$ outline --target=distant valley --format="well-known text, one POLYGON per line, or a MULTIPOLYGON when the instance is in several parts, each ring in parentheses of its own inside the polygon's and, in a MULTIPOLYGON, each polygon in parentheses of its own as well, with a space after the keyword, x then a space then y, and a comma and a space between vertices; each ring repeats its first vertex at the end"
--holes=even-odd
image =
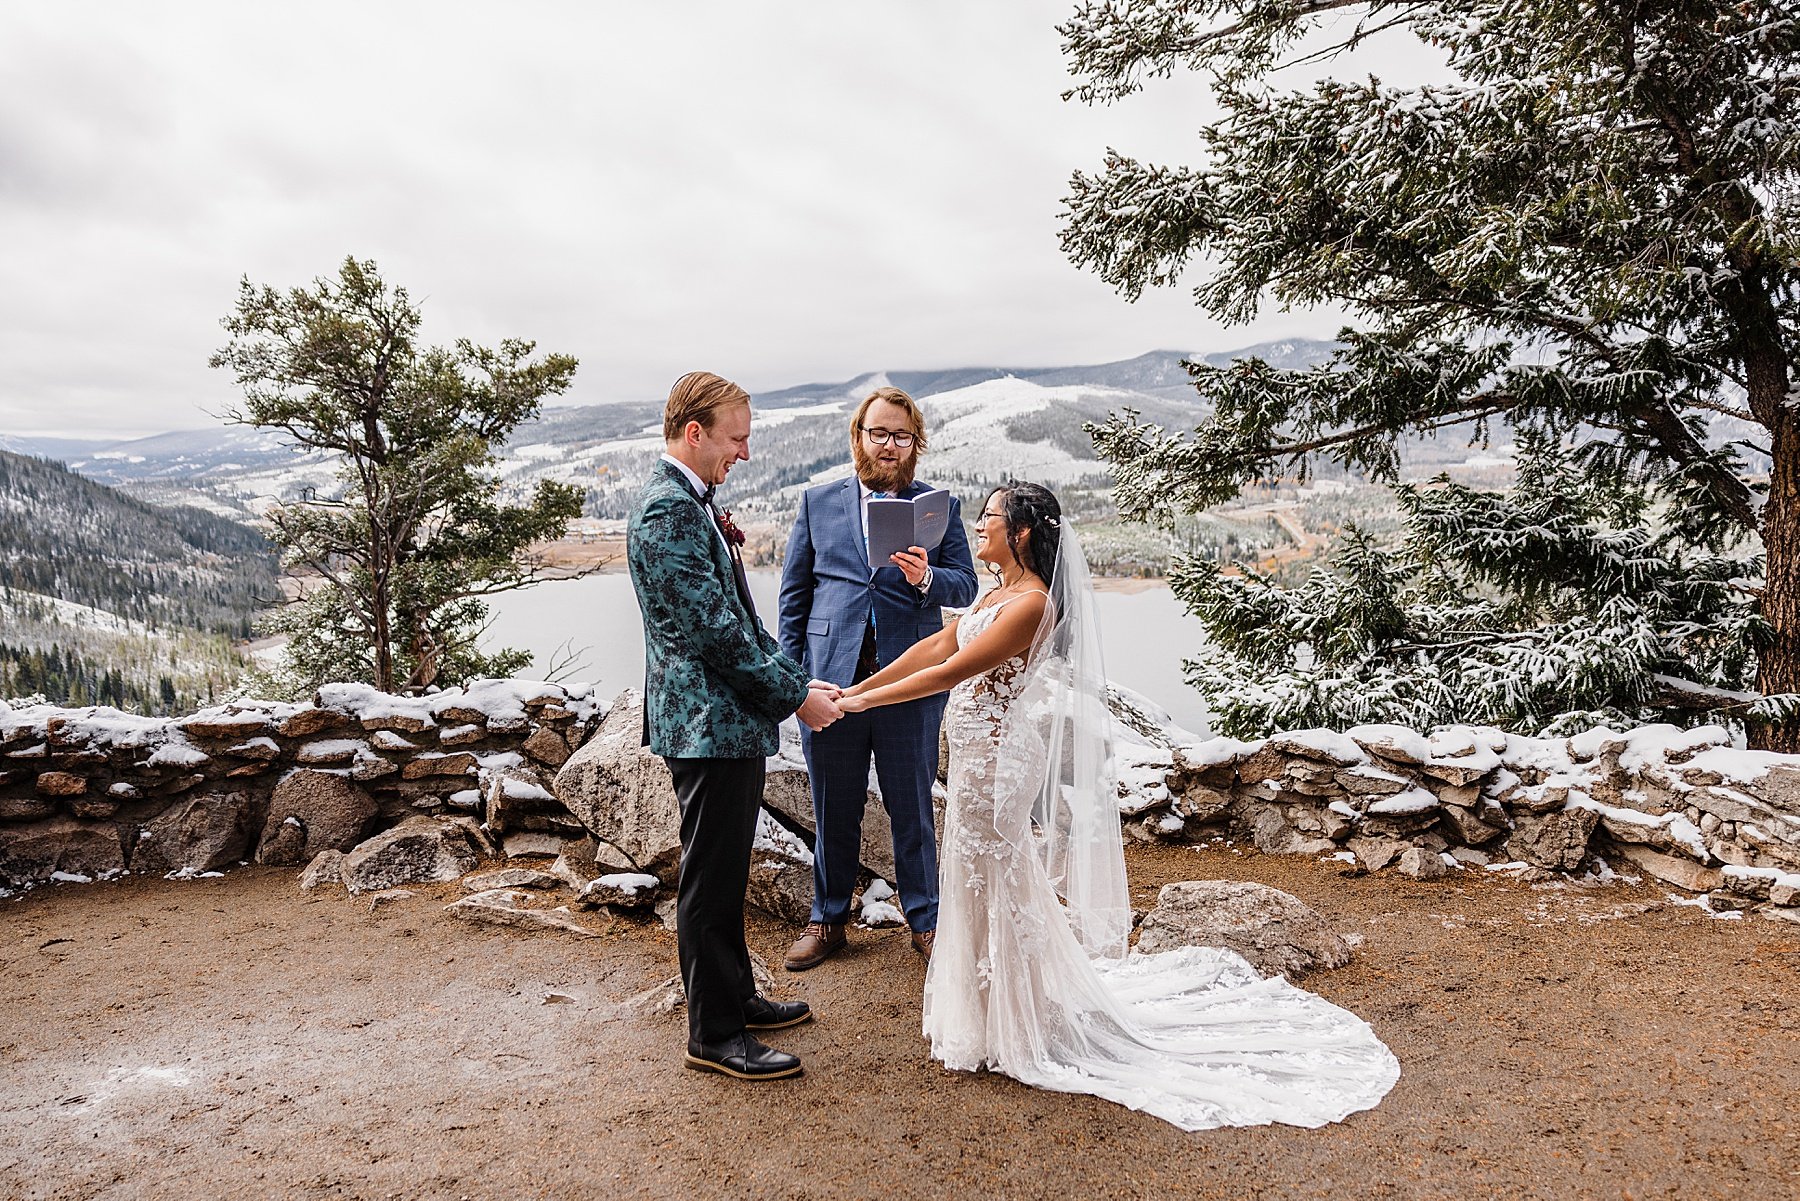
MULTIPOLYGON (((224 425, 115 443, 0 437, 0 696, 36 691, 152 709, 200 701, 230 685, 244 666, 229 640, 248 638, 254 613, 280 594, 272 553, 253 527, 268 506, 338 492, 334 458, 296 448, 275 431, 224 425)), ((1350 517, 1379 526, 1392 514, 1385 490, 1325 475, 1306 488, 1279 482, 1231 506, 1184 517, 1169 531, 1122 523, 1112 505, 1110 476, 1081 427, 1126 407, 1172 429, 1190 429, 1207 415, 1181 363, 1187 357, 1220 364, 1250 354, 1289 369, 1325 362, 1334 344, 1298 339, 1205 356, 1161 350, 1119 362, 1077 367, 882 372, 759 393, 751 460, 734 470, 724 496, 750 538, 752 563, 776 563, 802 488, 843 474, 848 461, 847 416, 875 386, 907 389, 926 409, 931 443, 920 476, 975 503, 993 486, 1015 477, 1054 487, 1081 523, 1089 559, 1103 575, 1160 575, 1175 551, 1255 561, 1272 570, 1308 559, 1350 517)), ((498 471, 503 490, 522 494, 547 477, 583 488, 586 535, 615 533, 661 445, 659 400, 549 408, 501 450, 498 471)), ((1408 450, 1416 472, 1509 470, 1508 454, 1469 449, 1467 436, 1454 430, 1408 450)))
POLYGON ((244 666, 232 643, 250 636, 255 615, 281 594, 273 548, 246 523, 196 508, 155 506, 41 459, 0 451, 0 697, 35 694, 152 711, 173 711, 222 692, 235 682, 244 666))

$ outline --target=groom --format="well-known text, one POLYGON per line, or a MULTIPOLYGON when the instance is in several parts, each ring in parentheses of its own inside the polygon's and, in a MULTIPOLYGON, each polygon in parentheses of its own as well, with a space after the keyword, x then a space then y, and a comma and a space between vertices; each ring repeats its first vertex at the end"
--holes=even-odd
POLYGON ((827 689, 811 687, 801 668, 782 655, 757 620, 738 549, 743 537, 714 503, 715 491, 736 462, 749 460, 750 398, 739 386, 710 373, 693 371, 675 382, 664 412, 665 451, 643 487, 629 522, 627 548, 630 573, 643 617, 646 650, 645 743, 668 764, 681 814, 677 917, 678 951, 688 1008, 687 1066, 751 1081, 800 1075, 799 1058, 763 1045, 751 1032, 792 1026, 811 1017, 805 1002, 773 1002, 757 994, 744 935, 744 903, 750 856, 762 798, 766 757, 779 751, 778 723, 792 713, 811 730, 823 729, 841 716, 827 689))
MULTIPOLYGON (((853 414, 849 433, 854 475, 806 490, 787 548, 781 583, 779 632, 782 649, 816 676, 842 686, 861 681, 943 626, 941 607, 962 608, 973 602, 979 589, 957 500, 951 498, 948 531, 929 556, 916 546, 871 573, 866 548, 868 500, 878 496, 913 497, 929 489, 913 477, 926 441, 923 416, 914 399, 898 388, 882 387, 870 394, 853 414)), ((891 826, 898 888, 916 949, 929 957, 937 926, 938 886, 932 795, 938 764, 939 730, 947 698, 937 695, 846 717, 829 730, 801 734, 810 779, 815 821, 814 900, 807 930, 785 956, 790 971, 810 969, 846 945, 846 928, 860 861, 861 833, 872 757, 891 826)))

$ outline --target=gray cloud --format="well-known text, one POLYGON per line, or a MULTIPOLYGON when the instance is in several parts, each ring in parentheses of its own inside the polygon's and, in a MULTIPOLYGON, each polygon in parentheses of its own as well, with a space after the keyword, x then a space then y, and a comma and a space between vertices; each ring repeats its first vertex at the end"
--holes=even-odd
POLYGON ((708 3, 314 4, 301 7, 213 3, 12 5, 0 10, 0 214, 9 247, 0 274, 0 431, 121 435, 203 424, 234 399, 229 379, 204 367, 241 276, 286 287, 331 272, 346 253, 371 258, 425 303, 428 338, 527 336, 583 360, 570 402, 654 397, 679 373, 702 364, 759 389, 883 368, 1094 362, 1160 347, 1219 348, 1288 333, 1330 334, 1330 316, 1271 314, 1253 328, 1220 331, 1177 289, 1129 306, 1060 255, 1055 214, 1072 170, 1096 165, 1107 145, 1169 162, 1193 159, 1193 131, 1209 116, 1198 84, 1176 79, 1124 104, 1093 110, 1059 100, 1067 79, 1053 29, 1068 3, 708 3))

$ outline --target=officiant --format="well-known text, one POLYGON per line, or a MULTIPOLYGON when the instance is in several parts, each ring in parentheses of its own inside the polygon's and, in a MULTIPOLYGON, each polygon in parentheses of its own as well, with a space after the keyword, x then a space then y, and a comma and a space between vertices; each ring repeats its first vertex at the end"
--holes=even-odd
MULTIPOLYGON (((787 546, 780 591, 779 640, 782 650, 816 678, 847 687, 891 663, 916 642, 943 628, 942 608, 964 608, 973 602, 979 588, 957 499, 949 498, 949 527, 936 547, 912 546, 871 569, 868 545, 868 507, 871 500, 913 498, 933 490, 914 477, 927 443, 923 415, 915 400, 899 388, 881 387, 863 400, 850 420, 851 475, 806 490, 787 546)), ((939 732, 947 696, 942 694, 843 718, 818 734, 802 728, 801 738, 811 782, 815 826, 814 897, 808 928, 785 956, 789 971, 809 970, 846 946, 851 899, 859 869, 862 828, 871 760, 891 825, 898 890, 915 949, 929 957, 937 923, 938 883, 932 792, 938 769, 939 732)))

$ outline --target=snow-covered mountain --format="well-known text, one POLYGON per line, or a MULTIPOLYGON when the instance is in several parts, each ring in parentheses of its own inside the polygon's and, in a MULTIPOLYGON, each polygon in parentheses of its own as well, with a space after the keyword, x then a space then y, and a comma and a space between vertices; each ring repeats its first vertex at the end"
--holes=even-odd
POLYGON ((168 625, 240 635, 247 635, 250 617, 277 592, 275 552, 261 535, 236 521, 186 507, 155 506, 41 459, 0 452, 0 586, 95 608, 150 626, 168 625))
MULTIPOLYGON (((904 388, 923 403, 931 424, 931 446, 921 476, 968 493, 1011 477, 1106 487, 1104 466, 1096 461, 1082 424, 1127 406, 1174 428, 1194 425, 1202 415, 1181 360, 1219 362, 1254 354, 1286 367, 1324 361, 1333 343, 1289 340, 1216 355, 1161 350, 1110 364, 1046 368, 975 367, 936 371, 888 371, 758 393, 753 459, 732 472, 733 503, 772 514, 791 505, 797 488, 840 472, 848 459, 847 416, 871 389, 888 384, 904 388)), ((299 450, 277 433, 237 425, 111 443, 15 438, 7 444, 22 453, 59 458, 73 470, 154 503, 191 505, 242 517, 307 494, 330 495, 338 487, 331 456, 299 450)), ((603 517, 624 515, 646 466, 661 451, 660 400, 551 408, 504 447, 500 474, 506 487, 524 492, 544 477, 577 484, 588 493, 588 513, 603 517)))

